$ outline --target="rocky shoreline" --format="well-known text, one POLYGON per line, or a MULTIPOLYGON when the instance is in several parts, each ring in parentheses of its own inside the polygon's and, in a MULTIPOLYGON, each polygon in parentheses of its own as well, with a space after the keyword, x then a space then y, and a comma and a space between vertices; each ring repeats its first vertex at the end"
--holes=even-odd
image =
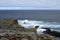
POLYGON ((52 36, 48 34, 45 34, 37 35, 36 30, 35 28, 31 28, 27 29, 23 27, 20 25, 18 25, 17 20, 18 19, 5 18, 7 19, 1 19, 0 22, 0 40, 60 40, 60 38, 52 36))

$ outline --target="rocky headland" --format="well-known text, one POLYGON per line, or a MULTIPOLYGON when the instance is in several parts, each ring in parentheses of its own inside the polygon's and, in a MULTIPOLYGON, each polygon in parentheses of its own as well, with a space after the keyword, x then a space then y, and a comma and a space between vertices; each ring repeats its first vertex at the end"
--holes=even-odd
POLYGON ((45 34, 37 35, 36 30, 35 28, 31 28, 27 29, 23 27, 20 25, 18 25, 17 19, 7 18, 3 19, 0 19, 0 40, 60 40, 60 38, 58 37, 53 36, 48 34, 45 34))

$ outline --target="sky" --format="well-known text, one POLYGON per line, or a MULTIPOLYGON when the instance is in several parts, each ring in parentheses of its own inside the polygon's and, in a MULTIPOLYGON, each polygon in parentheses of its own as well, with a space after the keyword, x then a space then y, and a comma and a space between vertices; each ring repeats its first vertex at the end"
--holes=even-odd
POLYGON ((9 9, 7 10, 12 9, 40 9, 42 10, 47 9, 48 10, 53 9, 60 10, 60 0, 0 0, 0 10, 9 9))

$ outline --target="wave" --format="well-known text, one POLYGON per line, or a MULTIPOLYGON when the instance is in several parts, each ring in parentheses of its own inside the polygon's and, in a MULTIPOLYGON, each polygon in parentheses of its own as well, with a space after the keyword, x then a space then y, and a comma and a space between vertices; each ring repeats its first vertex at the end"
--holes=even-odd
POLYGON ((51 29, 55 28, 60 29, 60 23, 56 22, 47 22, 43 21, 31 20, 18 20, 18 22, 21 26, 22 25, 27 28, 28 27, 29 28, 31 26, 39 25, 40 27, 44 27, 53 28, 51 29), (25 25, 24 23, 25 21, 25 25))
POLYGON ((42 21, 30 20, 18 20, 18 24, 21 25, 26 28, 35 28, 35 26, 39 26, 39 28, 37 28, 37 34, 43 34, 43 31, 46 31, 46 29, 41 29, 44 28, 50 28, 52 30, 50 31, 55 31, 60 32, 59 29, 60 31, 60 23, 56 22, 48 22, 42 21))

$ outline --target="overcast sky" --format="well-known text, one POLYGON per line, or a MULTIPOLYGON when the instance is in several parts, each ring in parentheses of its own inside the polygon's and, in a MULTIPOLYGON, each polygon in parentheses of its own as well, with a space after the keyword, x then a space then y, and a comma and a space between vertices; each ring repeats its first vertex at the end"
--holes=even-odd
POLYGON ((0 9, 59 9, 60 11, 60 0, 0 0, 0 9))

